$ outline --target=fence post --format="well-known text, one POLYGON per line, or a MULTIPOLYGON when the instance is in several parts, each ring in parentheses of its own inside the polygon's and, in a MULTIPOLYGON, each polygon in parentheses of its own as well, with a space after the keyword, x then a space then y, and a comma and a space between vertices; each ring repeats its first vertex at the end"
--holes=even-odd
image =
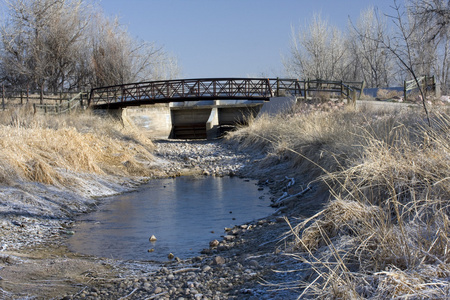
MULTIPOLYGON (((301 95, 301 88, 300 83, 298 79, 296 79, 295 86, 296 91, 295 89, 295 96, 297 93, 297 89, 298 91, 299 98, 301 95)), ((296 97, 297 99, 297 96, 296 97)))
POLYGON ((26 97, 27 101, 26 101, 28 105, 29 99, 29 84, 27 84, 26 97))
POLYGON ((405 79, 404 84, 404 89, 403 87, 404 93, 404 100, 406 103, 407 99, 407 84, 405 79))
MULTIPOLYGON (((88 95, 87 104, 88 108, 91 104, 91 99, 93 99, 94 95, 94 90, 91 90, 90 94, 88 95)), ((270 84, 269 85, 270 87, 270 84)))
POLYGON ((43 85, 41 86, 40 95, 40 104, 43 104, 43 97, 44 99, 43 94, 43 85))
POLYGON ((420 89, 422 89, 424 96, 426 99, 426 94, 427 80, 426 82, 427 78, 425 74, 423 77, 422 75, 422 80, 419 80, 419 84, 418 88, 420 92, 420 89))
POLYGON ((5 87, 3 83, 2 86, 2 109, 5 110, 5 87))
POLYGON ((366 85, 365 80, 363 80, 361 84, 361 88, 360 92, 359 99, 361 99, 361 97, 364 93, 365 83, 366 85))
POLYGON ((356 108, 356 91, 354 88, 351 92, 352 104, 353 108, 357 109, 356 108))
POLYGON ((279 91, 280 86, 279 85, 279 77, 277 77, 277 85, 276 96, 279 97, 280 96, 279 91))
POLYGON ((307 95, 308 87, 309 77, 306 81, 305 79, 304 86, 304 97, 306 101, 307 99, 307 95))
POLYGON ((431 86, 432 91, 434 94, 435 96, 436 94, 436 86, 435 82, 435 78, 434 74, 431 78, 431 82, 432 80, 431 84, 432 88, 431 86))
POLYGON ((351 104, 350 103, 350 99, 351 99, 350 95, 349 86, 346 86, 347 100, 347 105, 351 104))

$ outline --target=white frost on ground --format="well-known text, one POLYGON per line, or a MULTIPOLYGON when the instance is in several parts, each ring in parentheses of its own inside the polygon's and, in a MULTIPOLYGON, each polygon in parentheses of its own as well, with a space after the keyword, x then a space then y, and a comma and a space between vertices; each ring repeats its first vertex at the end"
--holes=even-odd
MULTIPOLYGON (((146 179, 142 178, 133 179, 110 176, 100 176, 96 175, 70 172, 66 170, 61 170, 64 174, 67 183, 63 186, 54 186, 41 184, 33 182, 18 182, 13 186, 0 186, 0 245, 9 250, 16 250, 26 246, 32 246, 54 238, 67 231, 64 226, 71 223, 74 215, 86 212, 94 207, 99 198, 131 190, 135 188, 146 179)), ((229 146, 217 141, 172 141, 166 140, 155 143, 157 147, 155 161, 150 163, 153 167, 157 165, 169 175, 182 173, 185 169, 194 169, 201 173, 220 176, 235 174, 251 159, 248 154, 237 154, 229 146)))
POLYGON ((96 203, 96 197, 101 197, 123 192, 135 187, 136 182, 131 180, 127 181, 113 177, 102 177, 85 174, 66 174, 71 184, 67 187, 60 187, 31 182, 19 182, 14 186, 0 186, 0 245, 7 250, 16 250, 26 246, 31 246, 39 244, 51 238, 55 238, 65 231, 64 224, 70 223, 74 215, 89 211, 96 203))

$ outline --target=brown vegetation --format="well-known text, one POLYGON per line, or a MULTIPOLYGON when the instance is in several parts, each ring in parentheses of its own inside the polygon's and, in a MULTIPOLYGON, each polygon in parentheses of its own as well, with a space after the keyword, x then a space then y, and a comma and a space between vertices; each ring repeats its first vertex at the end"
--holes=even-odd
MULTIPOLYGON (((446 113, 436 111, 432 115, 432 128, 417 118, 417 112, 382 112, 341 110, 329 112, 313 111, 307 114, 270 118, 266 116, 253 121, 251 125, 231 135, 230 139, 239 141, 243 146, 263 149, 267 152, 266 161, 277 158, 288 163, 300 178, 307 178, 311 181, 322 180, 321 189, 331 195, 329 202, 321 211, 292 228, 290 254, 305 263, 312 272, 306 273, 297 284, 303 288, 303 296, 308 297, 355 299, 360 298, 382 299, 389 298, 444 298, 449 296, 450 256, 450 217, 450 119, 446 113)), ((300 198, 295 205, 301 206, 304 199, 300 198)))
POLYGON ((377 92, 377 93, 376 97, 380 99, 391 99, 395 97, 402 97, 403 95, 403 93, 395 90, 379 89, 377 92))
POLYGON ((10 111, 2 112, 0 116, 0 154, 2 158, 0 164, 0 179, 2 183, 12 184, 22 180, 41 182, 46 184, 63 185, 70 185, 65 175, 73 172, 103 175, 148 176, 155 172, 148 164, 154 159, 151 153, 153 146, 151 141, 132 129, 126 128, 117 120, 111 118, 96 116, 89 112, 73 114, 65 116, 54 116, 34 115, 29 107, 10 111))

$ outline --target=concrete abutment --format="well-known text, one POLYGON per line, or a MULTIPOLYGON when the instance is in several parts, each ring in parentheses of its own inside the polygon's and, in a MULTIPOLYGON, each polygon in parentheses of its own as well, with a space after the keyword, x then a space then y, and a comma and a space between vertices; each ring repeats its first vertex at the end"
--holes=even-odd
POLYGON ((258 101, 260 102, 241 100, 219 100, 207 101, 170 103, 138 106, 139 107, 126 107, 117 112, 120 115, 125 126, 133 126, 137 127, 145 133, 149 137, 157 139, 163 138, 190 139, 213 139, 221 136, 224 132, 233 128, 238 124, 246 125, 248 119, 257 116, 260 111, 273 112, 280 113, 288 107, 292 107, 295 102, 295 98, 282 97, 272 98, 270 102, 258 101), (273 104, 269 104, 273 99, 273 104))

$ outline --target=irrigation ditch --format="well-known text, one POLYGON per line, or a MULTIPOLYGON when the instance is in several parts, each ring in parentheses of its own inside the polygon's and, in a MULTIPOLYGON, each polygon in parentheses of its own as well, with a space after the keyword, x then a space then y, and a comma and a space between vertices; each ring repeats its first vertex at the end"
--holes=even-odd
POLYGON ((300 106, 288 116, 259 118, 220 141, 184 141, 166 140, 152 141, 114 121, 104 122, 85 114, 68 116, 63 119, 15 114, 4 116, 0 132, 2 147, 0 204, 0 278, 0 297, 10 299, 296 299, 301 293, 305 296, 380 297, 444 297, 449 295, 448 227, 449 129, 448 108, 439 105, 432 110, 432 128, 427 126, 416 105, 371 109, 361 105, 356 112, 335 101, 319 101, 300 106), (106 196, 133 191, 152 178, 179 176, 236 176, 258 180, 258 187, 270 190, 275 213, 264 218, 225 228, 220 237, 212 240, 195 256, 183 258, 168 254, 167 262, 104 258, 72 252, 67 247, 67 241, 74 233, 75 217, 96 210, 106 196))
MULTIPOLYGON (((73 299, 178 299, 227 299, 232 298, 285 299, 294 298, 295 291, 275 291, 271 284, 286 280, 286 274, 280 275, 272 270, 288 270, 300 263, 284 255, 284 244, 280 242, 282 234, 290 229, 280 213, 244 224, 224 228, 220 238, 215 238, 203 245, 203 250, 187 259, 172 257, 164 262, 158 261, 137 261, 95 257, 72 252, 67 247, 67 241, 74 233, 74 216, 91 212, 102 199, 97 196, 139 189, 141 182, 137 180, 104 184, 95 183, 96 178, 85 178, 85 185, 89 185, 96 198, 82 197, 70 191, 60 191, 33 183, 20 187, 3 188, 2 193, 5 205, 22 212, 10 215, 3 219, 1 228, 3 249, 0 253, 0 292, 3 299, 17 299, 28 297, 40 299, 58 298, 73 299), (36 211, 30 210, 31 206, 49 210, 46 220, 36 211), (262 279, 271 281, 269 285, 260 284, 262 279), (59 202, 64 204, 53 208, 54 202, 59 202)), ((245 176, 245 168, 251 169, 254 162, 263 158, 263 153, 237 151, 237 146, 219 141, 179 141, 163 140, 155 142, 155 157, 160 168, 165 170, 165 176, 173 177, 184 176, 245 176)), ((272 178, 261 176, 259 186, 272 189, 272 195, 281 194, 287 189, 295 189, 294 179, 281 174, 272 178)))

